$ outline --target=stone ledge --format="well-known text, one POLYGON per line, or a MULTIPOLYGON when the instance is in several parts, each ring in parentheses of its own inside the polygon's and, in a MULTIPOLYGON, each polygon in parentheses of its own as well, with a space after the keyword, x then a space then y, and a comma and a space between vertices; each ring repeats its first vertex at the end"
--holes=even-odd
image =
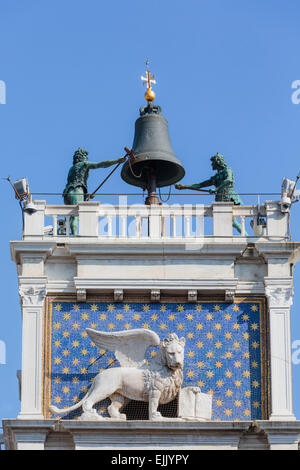
MULTIPOLYGON (((119 421, 109 420, 101 422, 42 420, 27 420, 5 419, 3 423, 4 435, 6 439, 6 446, 7 450, 26 449, 42 449, 47 448, 47 437, 54 434, 63 438, 67 435, 74 443, 74 449, 131 450, 154 449, 201 450, 211 449, 218 450, 237 450, 242 447, 250 449, 284 449, 297 450, 300 432, 300 421, 292 421, 220 422, 205 422, 170 419, 166 421, 119 421)), ((60 448, 64 445, 61 441, 60 448)))

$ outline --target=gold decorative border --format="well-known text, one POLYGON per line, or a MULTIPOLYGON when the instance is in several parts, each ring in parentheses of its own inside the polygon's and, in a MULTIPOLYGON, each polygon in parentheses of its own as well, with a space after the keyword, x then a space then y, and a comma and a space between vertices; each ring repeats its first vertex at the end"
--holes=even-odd
MULTIPOLYGON (((259 310, 260 314, 260 334, 261 374, 261 408, 262 420, 268 420, 270 413, 270 359, 269 336, 269 329, 268 312, 266 306, 266 300, 265 296, 257 296, 248 295, 244 296, 236 296, 233 303, 251 303, 255 302, 260 304, 259 310)), ((63 295, 47 295, 45 303, 43 329, 43 355, 42 378, 42 408, 43 414, 46 419, 51 417, 49 410, 51 395, 51 366, 52 344, 52 324, 53 302, 78 302, 77 297, 65 294, 63 295)), ((92 297, 88 297, 85 303, 114 301, 111 295, 102 296, 102 295, 92 297)), ((164 296, 160 303, 174 303, 178 302, 187 304, 187 301, 180 296, 164 296)), ((133 295, 129 298, 124 300, 124 302, 144 302, 151 303, 148 296, 144 295, 133 295)), ((216 296, 212 301, 211 297, 204 297, 195 302, 199 304, 204 303, 229 303, 216 296)))

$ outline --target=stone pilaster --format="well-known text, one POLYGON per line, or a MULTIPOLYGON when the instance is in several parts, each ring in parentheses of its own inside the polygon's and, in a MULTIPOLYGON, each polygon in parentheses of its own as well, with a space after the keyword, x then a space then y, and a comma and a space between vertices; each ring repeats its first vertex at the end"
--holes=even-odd
POLYGON ((292 373, 291 350, 290 311, 292 300, 293 292, 291 279, 271 279, 265 278, 265 291, 268 302, 269 314, 270 344, 271 389, 271 411, 270 420, 279 421, 296 419, 293 413, 292 392, 292 373))
POLYGON ((21 387, 21 410, 18 419, 43 419, 41 402, 42 380, 42 344, 43 308, 46 291, 45 285, 31 284, 21 284, 19 291, 22 309, 22 364, 21 387))

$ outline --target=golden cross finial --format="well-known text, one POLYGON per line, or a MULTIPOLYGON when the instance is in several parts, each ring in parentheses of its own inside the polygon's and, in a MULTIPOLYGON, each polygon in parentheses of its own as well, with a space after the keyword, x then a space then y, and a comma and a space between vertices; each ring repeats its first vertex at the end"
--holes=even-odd
POLYGON ((147 58, 146 65, 146 77, 142 76, 141 77, 142 82, 143 80, 143 85, 147 83, 147 89, 144 96, 147 102, 150 103, 155 100, 155 94, 153 90, 152 89, 151 84, 156 84, 156 81, 153 74, 152 77, 150 71, 148 67, 149 63, 147 58))

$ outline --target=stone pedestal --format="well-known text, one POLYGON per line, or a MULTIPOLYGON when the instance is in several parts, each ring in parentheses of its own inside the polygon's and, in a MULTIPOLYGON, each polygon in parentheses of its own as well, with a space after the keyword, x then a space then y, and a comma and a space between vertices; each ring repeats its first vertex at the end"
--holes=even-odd
POLYGON ((4 430, 6 437, 6 449, 11 450, 56 450, 60 449, 93 450, 127 450, 136 451, 146 450, 159 451, 168 450, 172 453, 195 450, 298 450, 298 446, 300 431, 300 422, 281 421, 283 422, 258 421, 254 426, 252 422, 213 422, 207 423, 196 421, 186 421, 173 419, 163 422, 136 421, 124 422, 117 421, 93 422, 63 421, 59 425, 53 420, 4 420, 4 430))

